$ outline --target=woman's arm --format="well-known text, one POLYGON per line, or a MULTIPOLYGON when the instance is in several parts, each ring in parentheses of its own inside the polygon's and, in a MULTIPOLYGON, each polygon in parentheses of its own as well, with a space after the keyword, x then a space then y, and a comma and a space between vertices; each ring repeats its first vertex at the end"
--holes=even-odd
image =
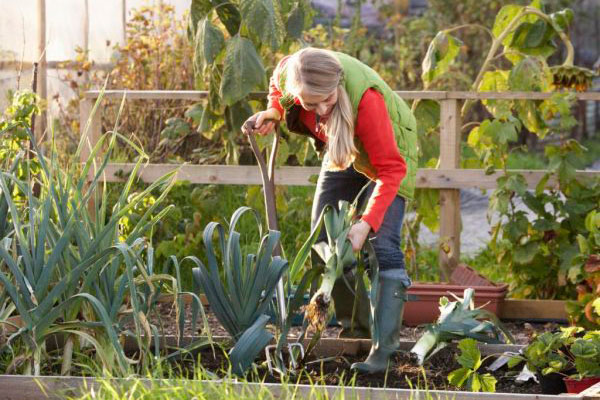
POLYGON ((289 56, 287 56, 282 58, 276 67, 270 79, 269 86, 269 91, 268 98, 267 109, 276 109, 279 113, 281 119, 284 114, 284 110, 279 101, 282 95, 279 86, 280 74, 283 66, 288 60, 289 56))
POLYGON ((257 133, 260 135, 265 135, 271 132, 275 126, 275 122, 272 120, 280 121, 284 115, 283 107, 279 104, 279 99, 282 95, 278 84, 282 66, 289 56, 285 56, 277 65, 270 79, 267 108, 263 111, 258 112, 249 118, 242 129, 245 134, 257 133))
POLYGON ((370 225, 373 231, 377 232, 382 222, 387 209, 394 199, 401 182, 406 174, 406 162, 399 152, 390 118, 382 95, 374 89, 370 89, 365 92, 359 104, 355 132, 362 143, 372 165, 376 170, 377 176, 375 188, 368 202, 364 213, 361 219, 370 225))

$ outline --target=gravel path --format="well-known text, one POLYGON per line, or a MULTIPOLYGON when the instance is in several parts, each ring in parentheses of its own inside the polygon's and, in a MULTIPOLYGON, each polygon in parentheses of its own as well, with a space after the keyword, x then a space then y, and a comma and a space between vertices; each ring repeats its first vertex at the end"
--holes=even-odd
MULTIPOLYGON (((461 244, 461 254, 470 255, 474 255, 484 248, 491 238, 490 232, 491 226, 488 222, 487 216, 487 212, 489 200, 492 190, 487 190, 486 193, 477 189, 463 189, 461 192, 461 215, 462 221, 461 244)), ((420 232, 419 241, 423 246, 436 247, 440 236, 437 232, 431 232, 427 227, 423 225, 420 232)), ((600 160, 598 160, 585 170, 591 171, 600 171, 600 160)), ((517 199, 516 204, 518 209, 528 211, 527 207, 517 199)), ((498 215, 492 215, 492 223, 498 220, 498 215)))

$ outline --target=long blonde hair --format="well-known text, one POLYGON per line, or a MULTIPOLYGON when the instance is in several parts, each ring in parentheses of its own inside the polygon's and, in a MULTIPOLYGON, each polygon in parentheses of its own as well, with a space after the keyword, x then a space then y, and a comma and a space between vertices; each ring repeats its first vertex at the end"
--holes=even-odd
POLYGON ((354 144, 354 117, 350 100, 342 82, 343 70, 342 66, 335 56, 328 51, 309 47, 301 50, 292 55, 288 61, 286 81, 286 89, 296 97, 302 92, 308 92, 320 95, 328 95, 337 89, 337 101, 325 126, 325 132, 328 138, 329 169, 347 169, 354 160, 357 150, 354 144))

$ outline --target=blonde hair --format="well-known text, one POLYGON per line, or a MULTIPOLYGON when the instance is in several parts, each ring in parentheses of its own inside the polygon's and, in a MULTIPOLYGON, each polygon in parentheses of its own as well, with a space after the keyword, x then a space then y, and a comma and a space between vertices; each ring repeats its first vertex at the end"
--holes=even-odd
POLYGON ((329 169, 347 169, 354 160, 357 150, 354 144, 354 117, 350 100, 342 82, 343 70, 342 66, 336 57, 328 51, 320 49, 308 47, 297 52, 291 56, 288 62, 286 81, 286 89, 296 97, 302 92, 308 92, 323 96, 328 95, 337 89, 337 101, 333 108, 331 115, 325 126, 325 132, 328 138, 327 148, 329 156, 329 169))

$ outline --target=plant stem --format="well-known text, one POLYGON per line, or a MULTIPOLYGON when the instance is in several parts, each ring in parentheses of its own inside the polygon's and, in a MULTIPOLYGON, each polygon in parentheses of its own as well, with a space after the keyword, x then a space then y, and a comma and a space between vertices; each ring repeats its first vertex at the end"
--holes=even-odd
POLYGON ((488 28, 480 24, 465 24, 457 26, 444 30, 448 33, 465 28, 474 27, 485 31, 489 34, 492 39, 494 38, 492 31, 488 28))
POLYGON ((61 367, 61 375, 64 376, 70 375, 70 371, 72 362, 73 347, 74 341, 73 335, 69 335, 65 344, 63 352, 63 359, 61 367))
MULTIPOLYGON (((526 9, 522 9, 513 19, 497 38, 493 40, 491 47, 473 84, 472 85, 472 90, 476 91, 484 75, 488 68, 491 61, 494 57, 498 49, 506 37, 517 25, 522 17, 526 15, 526 9)), ((461 115, 464 116, 473 104, 473 100, 467 100, 464 104, 461 111, 461 115)))
MULTIPOLYGON (((496 52, 508 34, 514 29, 515 29, 522 18, 527 15, 535 15, 542 19, 552 26, 559 36, 567 49, 567 55, 562 65, 569 66, 573 66, 574 54, 574 49, 572 44, 564 32, 548 15, 537 9, 532 7, 524 7, 513 19, 500 35, 494 40, 483 64, 472 86, 472 91, 477 91, 480 83, 491 62, 495 57, 496 52)), ((464 116, 473 104, 473 100, 469 100, 464 103, 461 111, 461 115, 464 116)))
POLYGON ((552 27, 557 33, 565 46, 567 50, 567 55, 562 65, 569 66, 573 66, 574 56, 574 49, 572 44, 570 40, 560 26, 557 25, 548 15, 537 9, 532 7, 526 7, 525 9, 528 14, 533 14, 539 17, 545 21, 552 26, 552 27))

